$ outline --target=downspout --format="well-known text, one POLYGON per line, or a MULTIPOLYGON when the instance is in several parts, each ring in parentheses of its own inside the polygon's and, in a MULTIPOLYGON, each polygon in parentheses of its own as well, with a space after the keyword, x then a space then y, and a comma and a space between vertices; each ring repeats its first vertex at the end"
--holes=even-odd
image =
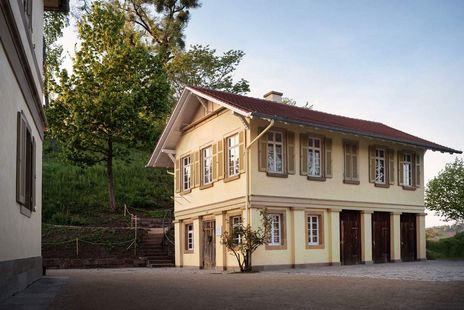
POLYGON ((246 223, 248 226, 249 222, 249 218, 250 196, 250 183, 251 185, 250 178, 250 166, 251 156, 250 149, 253 144, 257 141, 273 126, 275 121, 271 118, 269 125, 256 137, 246 146, 247 164, 246 170, 247 174, 246 181, 246 202, 245 206, 246 218, 246 223))

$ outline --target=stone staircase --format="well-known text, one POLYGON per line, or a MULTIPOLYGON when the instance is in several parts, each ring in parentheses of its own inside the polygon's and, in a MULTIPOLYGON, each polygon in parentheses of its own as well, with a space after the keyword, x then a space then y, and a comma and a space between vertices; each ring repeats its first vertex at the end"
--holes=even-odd
POLYGON ((167 246, 163 247, 163 239, 165 230, 162 226, 162 221, 158 221, 161 219, 145 218, 140 218, 138 223, 139 227, 142 227, 148 229, 148 233, 147 234, 139 245, 139 250, 140 256, 146 259, 147 267, 159 268, 164 267, 175 267, 174 258, 172 254, 168 250, 167 246))

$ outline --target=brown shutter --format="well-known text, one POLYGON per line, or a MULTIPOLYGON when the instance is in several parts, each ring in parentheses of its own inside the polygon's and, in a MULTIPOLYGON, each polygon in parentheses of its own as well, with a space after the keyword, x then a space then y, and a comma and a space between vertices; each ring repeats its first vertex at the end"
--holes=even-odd
POLYGON ((420 154, 416 154, 415 157, 416 158, 415 165, 415 185, 416 187, 420 187, 421 183, 421 168, 422 158, 420 154))
POLYGON ((351 145, 347 143, 344 143, 344 151, 345 155, 344 160, 344 178, 347 180, 351 180, 353 176, 352 175, 352 164, 351 149, 351 145))
POLYGON ((245 131, 242 131, 240 132, 239 133, 239 172, 241 173, 245 172, 245 168, 247 157, 246 159, 245 144, 245 131))
POLYGON ((218 158, 217 149, 217 145, 215 142, 212 146, 212 150, 213 164, 212 163, 213 169, 212 173, 213 177, 213 182, 216 182, 218 179, 218 158))
POLYGON ((308 170, 308 136, 309 135, 301 133, 303 134, 300 134, 300 174, 306 176, 308 173, 307 168, 308 170))
POLYGON ((32 178, 31 183, 32 181, 31 188, 31 207, 32 211, 36 211, 36 145, 35 140, 36 139, 32 138, 32 147, 31 152, 32 152, 31 156, 32 158, 31 167, 32 171, 31 174, 32 178))
POLYGON ((287 131, 287 137, 286 135, 287 141, 287 172, 290 174, 295 174, 295 136, 294 132, 287 131))
POLYGON ((224 178, 224 170, 225 172, 224 165, 224 140, 219 140, 217 143, 217 150, 218 172, 217 171, 218 180, 220 180, 224 178))
POLYGON ((388 162, 388 175, 389 181, 388 179, 389 184, 394 185, 395 183, 395 160, 394 156, 395 154, 394 150, 389 149, 387 150, 388 162))
POLYGON ((328 138, 325 138, 324 140, 325 156, 324 160, 325 168, 325 177, 327 178, 331 178, 332 176, 332 139, 328 138))
POLYGON ((194 168, 192 171, 192 178, 194 178, 194 187, 199 187, 200 185, 200 181, 202 172, 200 168, 200 151, 197 151, 193 153, 194 161, 194 168))
POLYGON ((189 154, 190 159, 190 189, 193 189, 195 185, 195 165, 194 156, 195 152, 193 152, 189 154))
POLYGON ((375 183, 375 147, 371 146, 369 146, 369 182, 374 183, 375 183))
POLYGON ((26 165, 25 150, 25 139, 26 125, 21 113, 22 112, 17 112, 17 152, 16 156, 17 158, 16 166, 16 198, 17 202, 23 205, 26 203, 25 182, 26 165))
POLYGON ((398 183, 399 185, 403 185, 404 174, 403 167, 404 160, 404 156, 403 152, 399 151, 398 152, 398 156, 397 154, 398 160, 398 183))
POLYGON ((359 180, 358 167, 358 144, 354 144, 350 147, 352 147, 352 156, 351 154, 352 160, 352 176, 353 180, 359 180))
MULTIPOLYGON (((267 137, 267 133, 266 133, 259 139, 258 144, 258 156, 259 166, 258 164, 259 171, 266 172, 267 170, 267 144, 268 142, 267 137)), ((258 136, 264 129, 265 128, 261 127, 259 128, 258 129, 258 136)))
POLYGON ((180 168, 181 161, 178 159, 177 158, 175 165, 175 192, 178 193, 181 191, 181 177, 180 168))

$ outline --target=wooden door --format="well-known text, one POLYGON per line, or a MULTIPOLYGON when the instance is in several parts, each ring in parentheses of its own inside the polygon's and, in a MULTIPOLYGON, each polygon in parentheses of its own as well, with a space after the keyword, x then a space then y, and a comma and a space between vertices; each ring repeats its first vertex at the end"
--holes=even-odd
POLYGON ((390 214, 386 212, 374 212, 372 215, 372 256, 374 263, 384 263, 390 261, 390 214))
POLYGON ((359 264, 361 261, 361 237, 360 214, 358 211, 349 211, 343 210, 340 214, 340 246, 341 264, 346 265, 359 264))
POLYGON ((400 215, 401 245, 401 261, 412 261, 416 260, 416 219, 416 215, 411 213, 404 213, 400 215))
POLYGON ((204 221, 202 227, 203 225, 203 251, 202 255, 203 259, 203 263, 202 265, 204 269, 211 269, 215 267, 215 242, 216 244, 215 235, 215 221, 204 221))

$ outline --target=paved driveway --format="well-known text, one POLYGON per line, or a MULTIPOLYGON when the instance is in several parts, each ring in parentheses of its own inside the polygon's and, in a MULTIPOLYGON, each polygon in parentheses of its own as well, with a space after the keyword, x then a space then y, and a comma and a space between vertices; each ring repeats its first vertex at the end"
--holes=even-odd
POLYGON ((123 269, 101 270, 62 270, 50 271, 49 275, 69 277, 68 282, 59 293, 51 305, 51 309, 309 309, 464 309, 464 262, 429 262, 425 263, 408 263, 367 266, 325 267, 303 270, 290 270, 249 274, 216 273, 209 271, 195 271, 183 269, 123 269), (387 277, 396 279, 382 279, 387 277))

